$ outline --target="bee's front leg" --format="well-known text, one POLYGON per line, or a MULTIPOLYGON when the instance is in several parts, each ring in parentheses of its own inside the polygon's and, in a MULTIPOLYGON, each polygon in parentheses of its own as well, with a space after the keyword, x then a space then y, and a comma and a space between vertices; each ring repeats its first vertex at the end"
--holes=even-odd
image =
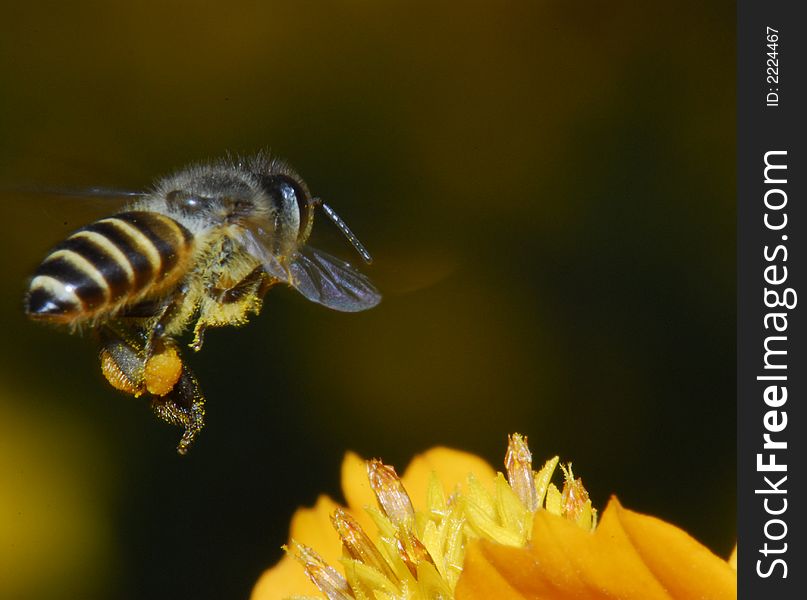
POLYGON ((261 266, 257 266, 241 279, 230 285, 219 283, 206 289, 200 304, 199 316, 194 329, 194 338, 190 346, 195 351, 201 350, 205 330, 209 327, 220 327, 230 325, 240 326, 246 323, 249 314, 258 314, 261 308, 263 297, 270 287, 279 281, 268 275, 261 266))

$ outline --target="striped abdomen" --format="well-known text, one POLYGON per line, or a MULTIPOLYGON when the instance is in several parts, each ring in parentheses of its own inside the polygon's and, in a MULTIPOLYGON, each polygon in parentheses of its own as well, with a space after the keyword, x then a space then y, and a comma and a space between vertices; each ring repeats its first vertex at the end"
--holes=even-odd
POLYGON ((49 254, 36 271, 31 281, 26 299, 26 312, 30 317, 60 322, 72 322, 93 318, 149 296, 159 294, 178 282, 185 272, 193 243, 192 235, 187 229, 172 219, 158 213, 138 211, 121 213, 95 222, 75 232, 49 254))

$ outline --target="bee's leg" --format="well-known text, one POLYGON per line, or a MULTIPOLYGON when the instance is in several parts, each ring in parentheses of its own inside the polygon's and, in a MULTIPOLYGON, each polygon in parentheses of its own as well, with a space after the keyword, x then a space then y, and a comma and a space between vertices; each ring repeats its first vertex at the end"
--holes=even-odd
POLYGON ((100 328, 102 372, 113 387, 136 397, 146 394, 151 396, 151 406, 157 416, 171 424, 182 426, 185 430, 177 448, 178 453, 185 455, 204 424, 204 399, 195 376, 179 357, 176 344, 169 338, 159 339, 153 347, 151 355, 147 356, 145 348, 147 333, 116 321, 100 328))
POLYGON ((152 409, 158 417, 171 424, 186 428, 177 447, 177 452, 181 455, 185 455, 204 425, 205 412, 204 407, 205 399, 201 392, 198 382, 193 374, 187 366, 183 364, 182 373, 178 382, 169 393, 163 396, 156 396, 152 398, 151 403, 152 409))
POLYGON ((98 330, 101 344, 100 356, 102 373, 110 384, 115 388, 131 395, 138 397, 146 391, 145 378, 145 368, 146 360, 143 351, 143 336, 136 331, 116 323, 115 325, 105 325, 98 330))
POLYGON ((159 341, 165 337, 165 333, 170 327, 176 319, 180 318, 183 305, 188 290, 185 285, 180 285, 173 294, 160 305, 154 315, 155 321, 149 333, 145 348, 146 355, 149 357, 157 346, 159 341))
POLYGON ((157 301, 153 300, 144 301, 126 308, 117 315, 116 322, 122 324, 127 323, 130 330, 137 330, 141 332, 143 340, 140 345, 146 357, 153 353, 157 341, 164 337, 166 326, 175 318, 177 310, 173 307, 178 303, 174 295, 157 301))
POLYGON ((229 325, 241 325, 246 323, 249 313, 256 314, 260 311, 263 297, 271 286, 279 281, 269 276, 261 266, 257 266, 244 277, 233 285, 228 287, 213 286, 205 290, 205 295, 201 303, 199 317, 194 328, 194 338, 190 347, 196 351, 201 350, 205 330, 209 327, 219 327, 229 325))
POLYGON ((100 355, 102 372, 110 384, 115 388, 137 397, 145 393, 160 396, 168 394, 179 381, 183 365, 175 342, 167 337, 156 341, 150 348, 146 348, 147 333, 139 329, 116 322, 104 326, 100 331, 101 347, 100 355))
POLYGON ((277 280, 269 276, 264 270, 262 266, 257 266, 248 274, 234 285, 227 288, 213 287, 208 290, 208 295, 216 301, 223 304, 230 304, 238 302, 247 296, 254 295, 261 299, 266 292, 277 280))
POLYGON ((177 320, 187 319, 187 314, 183 314, 183 307, 185 307, 189 287, 187 283, 183 283, 174 290, 170 295, 157 299, 146 300, 127 307, 117 315, 116 320, 126 322, 130 321, 136 323, 138 329, 145 333, 144 349, 146 356, 151 356, 158 346, 158 342, 166 336, 166 331, 171 330, 177 320))

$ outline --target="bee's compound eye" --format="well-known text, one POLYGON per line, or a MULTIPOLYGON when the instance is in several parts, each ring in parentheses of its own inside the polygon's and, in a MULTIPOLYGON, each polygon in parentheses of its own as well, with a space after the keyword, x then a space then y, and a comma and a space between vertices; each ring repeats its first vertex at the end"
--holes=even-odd
POLYGON ((181 211, 185 214, 192 214, 202 209, 206 205, 202 198, 182 190, 174 190, 166 194, 166 201, 169 208, 181 211))
POLYGON ((300 184, 292 178, 286 175, 274 175, 267 177, 264 181, 265 189, 273 199, 277 206, 284 211, 293 210, 298 212, 302 216, 307 216, 310 203, 310 199, 308 194, 300 184))

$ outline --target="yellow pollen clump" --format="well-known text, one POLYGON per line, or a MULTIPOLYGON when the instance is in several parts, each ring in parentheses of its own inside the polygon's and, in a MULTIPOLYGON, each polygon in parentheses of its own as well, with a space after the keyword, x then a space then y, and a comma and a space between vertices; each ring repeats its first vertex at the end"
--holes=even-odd
POLYGON ((144 377, 146 388, 150 394, 159 396, 163 396, 169 393, 174 387, 181 375, 182 369, 182 362, 175 347, 170 345, 164 347, 161 351, 151 356, 146 363, 144 371, 144 377))

